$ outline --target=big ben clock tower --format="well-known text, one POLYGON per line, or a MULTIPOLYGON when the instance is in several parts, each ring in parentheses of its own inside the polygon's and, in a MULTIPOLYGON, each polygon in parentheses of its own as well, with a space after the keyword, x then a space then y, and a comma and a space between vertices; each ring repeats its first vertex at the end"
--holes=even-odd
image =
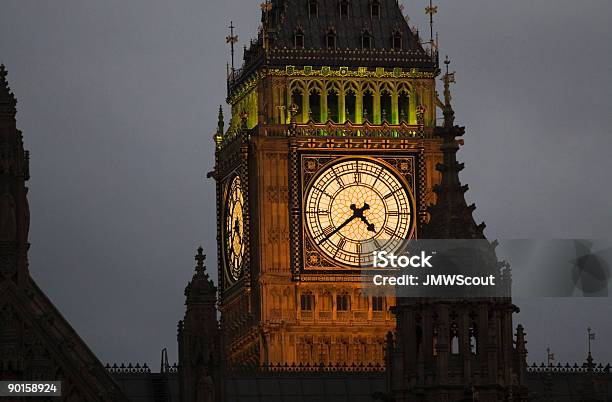
MULTIPOLYGON (((364 291, 361 276, 372 274, 372 250, 397 250, 408 240, 419 236, 420 227, 427 220, 426 206, 434 201, 433 186, 440 181, 435 166, 441 159, 440 140, 433 137, 437 98, 434 79, 439 73, 436 45, 422 46, 417 34, 409 28, 396 0, 325 1, 321 0, 272 0, 262 4, 262 26, 256 39, 245 50, 243 67, 228 71, 228 102, 231 106, 231 118, 227 130, 220 112, 218 129, 214 137, 216 148, 217 218, 222 342, 227 365, 369 365, 384 364, 385 335, 396 327, 394 318, 389 311, 395 301, 390 297, 364 291)), ((233 32, 228 41, 235 43, 233 32)))

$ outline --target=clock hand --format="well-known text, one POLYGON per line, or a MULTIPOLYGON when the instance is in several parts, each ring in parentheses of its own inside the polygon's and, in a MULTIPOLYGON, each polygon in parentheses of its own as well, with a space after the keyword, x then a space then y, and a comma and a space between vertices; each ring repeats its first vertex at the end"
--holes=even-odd
POLYGON ((371 224, 365 216, 364 213, 365 211, 370 209, 370 206, 366 203, 364 203, 364 206, 360 209, 355 211, 362 222, 366 224, 367 226, 367 230, 371 232, 375 232, 375 228, 374 224, 371 224))
POLYGON ((318 244, 319 245, 326 241, 341 230, 351 222, 358 217, 355 215, 353 215, 345 221, 328 235, 321 240, 318 244))
POLYGON ((365 216, 361 216, 361 221, 367 225, 367 230, 371 232, 375 232, 375 225, 369 222, 367 218, 365 216))
POLYGON ((335 234, 337 233, 351 222, 358 217, 359 211, 356 206, 355 204, 350 204, 350 209, 353 210, 353 215, 346 220, 329 234, 322 239, 318 244, 319 245, 326 241, 330 238, 335 234))
POLYGON ((351 204, 350 207, 354 214, 345 221, 333 231, 321 240, 318 244, 319 245, 326 241, 346 226, 355 219, 359 218, 363 221, 368 225, 368 231, 375 231, 374 225, 369 223, 363 214, 363 212, 370 209, 370 206, 365 202, 363 208, 357 208, 355 204, 351 204))
POLYGON ((240 223, 238 219, 235 220, 234 231, 236 235, 237 235, 240 240, 242 240, 240 233, 240 223))

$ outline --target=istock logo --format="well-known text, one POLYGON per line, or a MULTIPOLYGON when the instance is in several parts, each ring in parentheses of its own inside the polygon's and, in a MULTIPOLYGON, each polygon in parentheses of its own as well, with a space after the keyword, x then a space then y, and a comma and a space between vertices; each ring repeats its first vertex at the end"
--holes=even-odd
POLYGON ((377 251, 373 253, 374 261, 374 268, 434 268, 430 262, 435 252, 430 255, 423 251, 418 255, 403 255, 397 256, 392 253, 389 253, 385 251, 377 251))

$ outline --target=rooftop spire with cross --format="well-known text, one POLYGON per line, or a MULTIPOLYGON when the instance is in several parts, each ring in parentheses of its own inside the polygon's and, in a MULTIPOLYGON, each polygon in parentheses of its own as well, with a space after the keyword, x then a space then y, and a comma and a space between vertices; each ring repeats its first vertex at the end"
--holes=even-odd
POLYGON ((434 43, 433 27, 434 23, 434 15, 437 14, 438 10, 438 6, 434 6, 433 4, 433 0, 429 0, 429 5, 425 10, 426 14, 428 14, 430 19, 430 43, 433 53, 434 43))
POLYGON ((226 43, 230 43, 231 53, 231 67, 232 79, 234 78, 235 72, 235 60, 234 62, 235 54, 235 45, 238 41, 238 35, 235 35, 234 32, 235 26, 233 25, 233 21, 231 21, 229 26, 230 32, 230 36, 229 34, 226 38, 226 43))

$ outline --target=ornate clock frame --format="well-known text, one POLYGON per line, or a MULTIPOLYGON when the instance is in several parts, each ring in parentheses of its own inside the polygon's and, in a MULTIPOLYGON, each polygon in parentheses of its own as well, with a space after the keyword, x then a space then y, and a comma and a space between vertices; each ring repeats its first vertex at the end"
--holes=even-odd
POLYGON ((303 203, 310 181, 314 179, 322 169, 345 157, 366 158, 381 162, 389 166, 395 174, 406 182, 414 198, 414 212, 412 238, 418 237, 417 229, 419 224, 424 222, 426 218, 425 191, 425 148, 422 138, 322 137, 290 137, 289 142, 289 197, 290 219, 291 268, 294 279, 302 281, 328 281, 336 278, 340 281, 360 281, 360 274, 367 271, 353 267, 343 267, 331 261, 316 249, 306 233, 303 203))
POLYGON ((243 227, 246 234, 251 233, 250 226, 249 179, 249 148, 248 135, 245 130, 240 130, 239 134, 230 143, 224 144, 223 148, 218 148, 216 153, 217 211, 217 235, 219 240, 217 246, 219 282, 220 286, 219 290, 220 296, 224 292, 236 288, 250 288, 250 278, 251 240, 249 235, 245 235, 243 242, 244 251, 241 276, 237 280, 233 279, 229 273, 224 248, 225 247, 224 234, 226 207, 226 197, 228 188, 236 176, 240 179, 243 198, 243 227))

